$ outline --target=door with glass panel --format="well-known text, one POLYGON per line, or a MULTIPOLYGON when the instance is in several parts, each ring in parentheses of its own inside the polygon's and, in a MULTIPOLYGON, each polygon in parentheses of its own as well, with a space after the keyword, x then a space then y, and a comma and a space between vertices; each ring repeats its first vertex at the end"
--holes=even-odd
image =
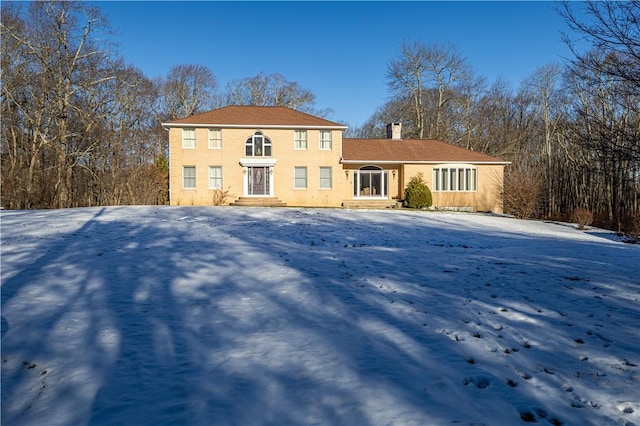
POLYGON ((354 181, 354 197, 377 198, 386 198, 388 191, 387 184, 388 186, 387 172, 375 166, 368 166, 360 169, 355 172, 354 181))
POLYGON ((252 166, 254 167, 248 167, 249 178, 247 181, 248 186, 247 191, 247 195, 253 195, 262 196, 269 195, 270 187, 269 189, 270 181, 270 167, 257 166, 259 167, 252 166))

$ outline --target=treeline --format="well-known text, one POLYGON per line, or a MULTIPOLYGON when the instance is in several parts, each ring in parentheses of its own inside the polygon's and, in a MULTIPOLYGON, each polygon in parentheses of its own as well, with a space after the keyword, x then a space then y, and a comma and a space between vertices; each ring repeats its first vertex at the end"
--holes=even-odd
POLYGON ((315 94, 278 74, 259 74, 253 77, 236 79, 228 82, 224 93, 219 92, 215 75, 206 67, 199 65, 179 65, 172 68, 165 78, 149 79, 138 69, 127 64, 117 53, 109 25, 98 8, 86 3, 62 2, 3 3, 1 19, 1 68, 2 74, 1 103, 2 207, 13 209, 54 208, 101 205, 138 204, 165 204, 168 199, 168 136, 160 123, 229 104, 280 105, 319 114, 324 113, 313 109, 315 94))
MULTIPOLYGON (((510 161, 503 190, 506 211, 521 217, 565 218, 578 209, 592 212, 596 224, 620 231, 640 232, 640 2, 559 3, 558 9, 572 35, 590 48, 574 51, 574 57, 564 64, 544 64, 516 89, 502 81, 488 82, 473 69, 456 45, 405 41, 387 65, 387 85, 392 96, 362 127, 348 130, 348 137, 384 137, 384 124, 401 120, 404 138, 436 138, 510 161), (586 7, 588 20, 577 20, 572 8, 586 7)), ((314 109, 315 94, 277 73, 232 80, 221 91, 211 70, 199 65, 174 66, 165 78, 151 80, 122 60, 109 42, 108 25, 98 9, 79 2, 32 2, 22 11, 19 4, 3 3, 2 24, 2 206, 6 208, 39 208, 121 204, 161 204, 167 202, 167 135, 159 123, 225 105, 281 105, 323 116, 329 111, 314 109)), ((565 42, 573 48, 572 39, 565 35, 565 42)))
MULTIPOLYGON (((387 83, 393 97, 374 114, 356 134, 360 137, 383 137, 387 121, 403 121, 404 138, 439 139, 511 161, 507 168, 503 193, 506 211, 523 218, 534 217, 569 219, 573 211, 586 210, 594 216, 594 222, 612 229, 640 234, 640 2, 592 2, 577 4, 561 4, 559 10, 575 36, 592 44, 586 54, 573 49, 576 58, 565 64, 543 65, 515 90, 501 80, 490 84, 477 74, 456 46, 444 44, 426 44, 419 41, 404 42, 387 66, 387 83), (577 19, 571 7, 587 7, 590 20, 586 24, 577 19)), ((565 41, 573 48, 572 40, 565 36, 565 41)))

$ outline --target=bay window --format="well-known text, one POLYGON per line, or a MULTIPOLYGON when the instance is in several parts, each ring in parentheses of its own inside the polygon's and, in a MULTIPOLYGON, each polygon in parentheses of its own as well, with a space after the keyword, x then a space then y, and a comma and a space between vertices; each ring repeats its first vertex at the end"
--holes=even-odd
POLYGON ((477 191, 477 169, 473 167, 439 167, 433 169, 433 190, 441 192, 453 191, 462 192, 473 192, 477 191))

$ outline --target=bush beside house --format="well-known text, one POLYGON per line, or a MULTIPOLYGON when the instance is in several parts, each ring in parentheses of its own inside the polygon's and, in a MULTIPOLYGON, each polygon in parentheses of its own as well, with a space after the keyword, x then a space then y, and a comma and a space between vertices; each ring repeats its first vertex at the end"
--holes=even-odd
POLYGON ((404 206, 411 208, 426 208, 432 206, 432 195, 430 190, 424 180, 422 173, 419 173, 411 178, 405 190, 405 197, 404 206))

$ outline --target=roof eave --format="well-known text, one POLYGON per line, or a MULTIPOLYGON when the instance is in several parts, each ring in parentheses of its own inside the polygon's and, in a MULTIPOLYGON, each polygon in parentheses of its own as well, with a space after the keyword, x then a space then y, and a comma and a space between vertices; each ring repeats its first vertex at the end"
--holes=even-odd
POLYGON ((172 122, 168 123, 161 123, 162 127, 167 128, 222 128, 253 129, 257 128, 264 129, 316 129, 329 130, 327 129, 336 130, 347 130, 348 126, 315 125, 273 125, 251 124, 215 124, 193 123, 179 123, 172 122))
POLYGON ((342 159, 340 163, 347 164, 368 164, 372 163, 381 164, 434 164, 457 163, 463 163, 479 165, 506 165, 511 164, 511 162, 505 161, 483 161, 461 160, 444 160, 440 161, 428 160, 376 160, 372 159, 362 160, 346 160, 342 159))

